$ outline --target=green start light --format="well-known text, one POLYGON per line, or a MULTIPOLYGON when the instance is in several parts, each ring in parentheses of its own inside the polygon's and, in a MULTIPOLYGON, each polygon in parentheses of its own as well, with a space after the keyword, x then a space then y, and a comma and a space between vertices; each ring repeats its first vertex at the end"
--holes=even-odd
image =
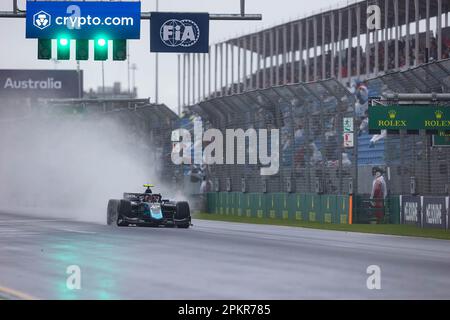
POLYGON ((94 41, 94 60, 100 61, 104 61, 108 59, 108 40, 102 37, 99 38, 94 41))
POLYGON ((64 38, 60 39, 59 38, 59 42, 61 46, 67 46, 69 43, 68 39, 64 38))
POLYGON ((125 40, 113 40, 113 60, 116 61, 122 61, 126 60, 127 56, 127 41, 125 40))
POLYGON ((69 39, 65 37, 60 37, 62 38, 58 38, 57 43, 57 59, 60 60, 69 60, 70 58, 70 39, 69 39))
POLYGON ((52 56, 52 40, 50 39, 38 39, 38 59, 41 60, 50 60, 52 56))
POLYGON ((76 40, 76 60, 80 61, 84 61, 89 59, 89 40, 84 39, 82 40, 76 40))
POLYGON ((106 44, 107 43, 105 39, 98 39, 97 42, 98 40, 98 44, 100 47, 104 47, 106 44))
MULTIPOLYGON (((109 59, 109 42, 112 41, 112 52, 113 50, 112 59, 115 61, 124 61, 127 57, 127 40, 123 39, 117 39, 111 40, 104 36, 99 36, 94 39, 94 60, 99 61, 104 61, 109 59)), ((57 60, 70 60, 71 56, 71 45, 72 41, 68 35, 61 35, 55 40, 57 48, 57 60)), ((89 60, 89 39, 75 39, 75 55, 77 61, 89 60)), ((52 39, 38 39, 38 59, 44 59, 48 60, 52 58, 52 39)))

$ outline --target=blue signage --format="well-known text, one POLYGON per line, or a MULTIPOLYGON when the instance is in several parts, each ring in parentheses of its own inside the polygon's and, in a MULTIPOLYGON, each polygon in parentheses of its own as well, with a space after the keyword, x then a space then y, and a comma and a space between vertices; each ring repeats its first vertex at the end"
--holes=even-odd
POLYGON ((151 12, 150 35, 151 52, 155 52, 202 53, 207 53, 209 50, 209 13, 182 13, 160 12, 151 12))
POLYGON ((68 1, 62 2, 40 1, 27 1, 26 14, 26 38, 49 39, 56 39, 62 37, 66 37, 72 39, 84 39, 91 40, 101 36, 112 40, 121 39, 140 39, 140 26, 141 6, 141 2, 90 2, 68 1))

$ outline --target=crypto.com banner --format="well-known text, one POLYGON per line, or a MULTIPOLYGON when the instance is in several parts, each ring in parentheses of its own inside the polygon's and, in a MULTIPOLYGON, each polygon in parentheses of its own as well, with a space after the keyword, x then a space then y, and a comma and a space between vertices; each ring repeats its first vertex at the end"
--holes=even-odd
POLYGON ((160 12, 151 12, 150 34, 151 52, 168 52, 191 53, 207 53, 209 50, 209 13, 182 13, 160 12))
POLYGON ((141 2, 88 2, 72 1, 62 2, 40 1, 27 1, 26 16, 26 38, 53 39, 64 37, 71 39, 85 39, 92 40, 100 37, 113 40, 118 39, 140 39, 140 26, 141 2))

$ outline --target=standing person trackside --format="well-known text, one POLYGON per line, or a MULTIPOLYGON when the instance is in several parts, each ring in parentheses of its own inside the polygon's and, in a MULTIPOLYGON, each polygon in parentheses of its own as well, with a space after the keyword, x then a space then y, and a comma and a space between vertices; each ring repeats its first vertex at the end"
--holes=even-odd
POLYGON ((384 217, 384 207, 385 201, 387 194, 387 189, 385 180, 383 174, 383 170, 377 166, 372 169, 372 174, 374 177, 372 188, 371 196, 372 202, 372 207, 377 209, 374 211, 377 223, 381 223, 384 217))

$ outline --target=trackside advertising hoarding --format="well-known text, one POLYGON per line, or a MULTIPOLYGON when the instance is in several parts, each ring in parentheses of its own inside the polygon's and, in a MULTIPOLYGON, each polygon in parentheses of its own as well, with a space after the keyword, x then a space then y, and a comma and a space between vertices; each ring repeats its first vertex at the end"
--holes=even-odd
POLYGON ((402 224, 410 224, 420 226, 424 228, 433 228, 450 229, 449 220, 449 197, 439 196, 419 196, 403 195, 400 197, 401 207, 401 220, 402 224))
POLYGON ((421 226, 421 198, 418 196, 412 196, 402 195, 401 198, 401 209, 402 207, 401 215, 402 219, 401 220, 403 224, 409 224, 414 225, 421 226))
POLYGON ((433 147, 450 147, 450 133, 440 132, 436 135, 433 135, 432 142, 433 147))
POLYGON ((60 2, 44 1, 27 1, 26 12, 26 38, 49 39, 57 39, 63 37, 71 39, 86 39, 91 40, 100 37, 113 40, 118 39, 140 39, 140 26, 141 6, 141 2, 91 2, 69 1, 60 2))
POLYGON ((450 131, 450 106, 419 105, 395 105, 383 106, 378 105, 369 107, 369 130, 402 130, 426 130, 444 132, 450 131))
POLYGON ((426 227, 441 228, 445 229, 447 226, 447 216, 446 197, 423 197, 422 202, 423 226, 426 227))
POLYGON ((183 13, 161 12, 151 12, 150 34, 151 52, 165 52, 194 53, 207 53, 209 50, 209 13, 183 13))
POLYGON ((0 69, 0 98, 78 98, 80 92, 83 93, 83 72, 78 73, 76 70, 15 70, 11 69, 3 70, 0 69))

